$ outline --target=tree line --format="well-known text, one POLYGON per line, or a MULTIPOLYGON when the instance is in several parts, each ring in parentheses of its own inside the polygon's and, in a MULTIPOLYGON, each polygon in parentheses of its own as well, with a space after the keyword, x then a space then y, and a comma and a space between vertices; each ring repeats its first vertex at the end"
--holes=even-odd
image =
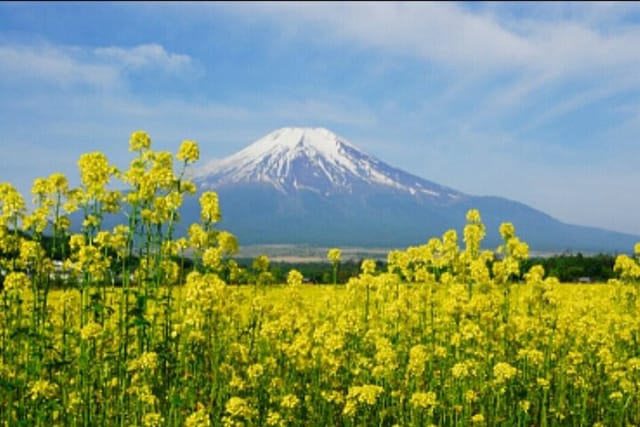
MULTIPOLYGON (((575 283, 583 281, 596 282, 604 282, 617 276, 613 271, 616 255, 606 254, 586 255, 579 252, 574 254, 568 253, 542 257, 532 257, 522 262, 521 269, 522 274, 526 273, 534 264, 543 266, 547 277, 556 277, 560 281, 566 283, 575 283)), ((271 261, 270 269, 275 283, 285 283, 287 272, 293 269, 297 270, 304 276, 308 283, 325 284, 333 283, 333 268, 331 262, 279 262, 271 261)), ((337 283, 346 283, 350 277, 356 276, 359 272, 363 260, 356 260, 351 259, 340 262, 337 277, 337 283)), ((378 259, 376 271, 386 271, 386 262, 378 259)), ((252 264, 250 259, 238 260, 239 264, 248 268, 252 264)))
MULTIPOLYGON (((259 278, 267 284, 272 283, 285 283, 288 272, 294 269, 299 271, 303 276, 306 283, 317 284, 328 284, 335 283, 343 284, 358 274, 363 260, 349 259, 340 261, 336 272, 331 262, 327 261, 321 262, 317 261, 299 262, 269 261, 264 255, 255 259, 245 258, 239 258, 233 263, 244 272, 237 277, 228 277, 229 283, 242 284, 249 283, 259 278)), ((522 274, 528 271, 530 267, 537 264, 543 266, 547 276, 555 277, 562 282, 567 283, 586 281, 595 282, 604 282, 617 276, 613 271, 616 255, 609 254, 585 255, 579 252, 574 254, 567 253, 541 257, 532 257, 522 262, 521 269, 522 274)), ((69 253, 68 242, 59 242, 55 247, 50 236, 43 236, 42 245, 51 259, 60 259, 63 253, 69 253)), ((376 271, 384 271, 386 267, 386 261, 377 260, 376 271)), ((186 259, 180 264, 189 269, 193 267, 192 260, 186 259)), ((130 259, 130 263, 135 266, 138 260, 130 259)), ((222 271, 223 275, 231 273, 228 271, 222 271)))

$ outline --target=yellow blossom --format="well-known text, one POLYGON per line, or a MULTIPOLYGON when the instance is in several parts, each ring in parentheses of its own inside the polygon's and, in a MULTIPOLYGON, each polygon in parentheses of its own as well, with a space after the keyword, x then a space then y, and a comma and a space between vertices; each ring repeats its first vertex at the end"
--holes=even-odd
POLYGON ((478 400, 478 393, 473 390, 466 390, 464 396, 465 402, 470 403, 472 403, 478 400))
POLYGON ((137 358, 128 362, 128 371, 145 370, 154 371, 158 365, 158 354, 154 352, 144 352, 137 358))
POLYGON ((298 286, 302 284, 303 278, 302 274, 298 271, 294 269, 290 271, 289 272, 287 276, 287 284, 291 286, 298 286))
POLYGON ((407 373, 414 377, 421 377, 425 370, 425 365, 428 359, 429 352, 426 346, 422 345, 415 345, 410 349, 409 356, 409 362, 407 368, 407 373))
POLYGON ((37 196, 33 201, 35 204, 40 199, 44 198, 46 194, 51 192, 51 187, 49 181, 43 178, 36 178, 33 183, 31 191, 33 195, 37 196))
POLYGON ((247 368, 247 375, 250 379, 255 380, 262 376, 264 372, 264 366, 261 364, 253 364, 247 368))
POLYGON ((129 151, 141 151, 149 148, 151 144, 151 140, 148 134, 141 130, 137 130, 139 131, 134 131, 131 135, 129 142, 129 151))
POLYGON ((507 241, 512 238, 515 234, 515 228, 513 224, 508 222, 506 223, 502 223, 499 228, 499 231, 503 239, 503 240, 507 241))
POLYGON ((496 383, 503 383, 513 378, 517 375, 518 371, 516 368, 505 362, 500 362, 495 365, 493 369, 494 377, 496 383))
POLYGON ((211 427, 211 422, 210 418, 208 414, 204 409, 205 408, 200 408, 195 412, 191 414, 186 418, 185 422, 184 427, 211 427))
POLYGON ((221 263, 221 254, 219 248, 207 248, 204 253, 202 257, 202 261, 205 266, 210 269, 215 270, 219 268, 221 263))
POLYGON ((36 400, 39 398, 48 399, 54 398, 58 391, 58 387, 57 385, 46 380, 37 380, 31 384, 29 393, 31 397, 31 399, 36 400))
POLYGON ((422 409, 435 407, 437 403, 437 397, 435 392, 417 392, 412 394, 410 401, 411 405, 415 408, 422 408, 422 409))
POLYGON ((353 399, 360 403, 366 404, 371 406, 375 404, 378 398, 384 391, 384 390, 381 386, 369 384, 365 384, 367 385, 350 387, 348 394, 347 399, 353 399))
POLYGON ((105 185, 109 182, 111 169, 104 153, 99 152, 82 154, 78 162, 82 183, 85 187, 89 197, 93 197, 97 196, 103 192, 105 185))
POLYGON ((242 398, 238 397, 231 397, 227 402, 225 406, 225 412, 232 417, 239 418, 245 420, 249 420, 255 416, 256 412, 246 400, 242 398))
POLYGON ((287 394, 281 399, 281 403, 280 404, 282 408, 287 409, 292 409, 296 408, 299 404, 300 400, 296 395, 292 394, 287 394))
POLYGON ((477 209, 471 209, 467 212, 466 217, 466 219, 468 223, 479 223, 481 222, 481 218, 480 213, 477 209))
POLYGON ((184 180, 186 181, 181 181, 180 187, 181 191, 188 194, 194 194, 197 192, 197 188, 195 184, 193 182, 184 180))
POLYGON ((376 268, 376 264, 374 260, 370 259, 364 259, 361 265, 361 270, 363 274, 372 274, 374 273, 376 268))
POLYGON ((154 412, 150 413, 147 413, 143 416, 142 421, 143 427, 160 427, 165 424, 164 423, 164 419, 161 415, 161 414, 154 412))
POLYGON ((481 425, 485 423, 485 419, 483 415, 481 414, 476 414, 472 416, 471 419, 472 424, 477 425, 481 425))
POLYGON ((610 400, 615 401, 621 401, 623 397, 623 393, 619 391, 615 391, 615 392, 610 393, 609 398, 610 400))
POLYGON ((26 273, 20 272, 10 272, 4 279, 3 290, 8 293, 20 294, 28 290, 31 286, 31 281, 26 273))
POLYGON ((327 257, 332 264, 335 264, 340 262, 341 254, 341 250, 337 248, 333 248, 328 251, 327 257))
POLYGON ((280 427, 285 425, 285 423, 283 417, 277 412, 273 411, 269 410, 271 411, 268 411, 266 422, 267 426, 272 427, 280 427))
POLYGON ((455 364, 451 369, 451 373, 453 377, 459 379, 463 379, 471 376, 475 376, 475 368, 473 362, 469 361, 464 361, 455 364))
POLYGON ((217 223, 221 218, 218 201, 218 197, 217 193, 213 192, 204 192, 200 198, 201 212, 201 218, 202 222, 206 224, 212 223, 217 223))
POLYGON ((194 248, 202 250, 208 246, 208 241, 209 241, 207 232, 198 224, 194 223, 189 227, 188 231, 189 241, 189 245, 194 248))
POLYGON ((176 159, 183 161, 188 164, 195 162, 199 159, 199 148, 196 142, 190 140, 186 140, 182 142, 178 152, 176 159))
POLYGON ((238 241, 234 235, 226 231, 220 231, 217 235, 216 240, 217 238, 218 245, 223 254, 228 256, 231 255, 235 255, 238 251, 238 241))
POLYGON ((26 205, 22 196, 15 188, 12 184, 4 182, 6 183, 0 183, 0 226, 5 225, 10 220, 14 220, 17 218, 21 217, 26 209, 26 205))
POLYGON ((80 332, 80 335, 83 340, 88 340, 96 338, 102 333, 102 326, 95 322, 90 322, 83 327, 80 332))
POLYGON ((64 194, 66 194, 69 190, 67 177, 63 174, 59 172, 53 173, 48 177, 48 183, 50 190, 64 194))

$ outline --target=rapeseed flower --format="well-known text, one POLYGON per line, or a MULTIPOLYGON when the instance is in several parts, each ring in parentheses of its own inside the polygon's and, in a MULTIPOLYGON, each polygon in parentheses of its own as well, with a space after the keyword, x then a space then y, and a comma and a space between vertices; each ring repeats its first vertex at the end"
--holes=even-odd
POLYGON ((219 248, 207 248, 202 256, 203 265, 211 270, 216 270, 220 267, 222 258, 221 252, 219 248))
POLYGON ((299 286, 302 284, 303 278, 302 274, 298 271, 294 269, 294 270, 289 271, 288 275, 287 276, 287 284, 290 286, 299 286))
POLYGON ((364 259, 361 265, 361 270, 363 274, 373 274, 375 271, 376 267, 376 263, 374 260, 370 259, 364 259))
POLYGON ((220 221, 221 217, 220 212, 218 201, 218 197, 217 193, 213 192, 204 192, 200 198, 201 212, 201 219, 204 224, 214 224, 220 221))
POLYGON ((94 339, 98 337, 102 334, 103 330, 102 326, 98 323, 94 322, 89 322, 80 330, 80 335, 83 340, 89 340, 94 339))
POLYGON ((267 426, 272 427, 283 427, 286 425, 284 419, 281 414, 275 411, 269 410, 267 414, 266 422, 267 426))
POLYGON ((137 130, 139 131, 134 131, 131 135, 129 142, 129 151, 142 151, 150 148, 151 140, 148 134, 141 130, 137 130))
POLYGON ((361 386, 355 386, 349 387, 348 393, 346 399, 346 403, 343 409, 343 414, 350 417, 354 416, 357 409, 358 405, 373 406, 376 404, 378 397, 385 391, 382 387, 377 385, 368 384, 361 386))
POLYGON ((515 228, 513 224, 508 222, 504 223, 502 223, 499 228, 500 236, 501 234, 503 241, 507 241, 513 237, 515 236, 515 228))
POLYGON ((187 427, 211 427, 211 422, 210 418, 208 414, 204 408, 200 408, 195 412, 191 414, 186 418, 184 426, 187 427))
POLYGON ((104 153, 99 152, 82 154, 78 162, 78 166, 80 171, 81 181, 86 189, 88 197, 97 197, 103 193, 105 185, 109 182, 110 176, 114 171, 110 165, 104 153))
POLYGON ((426 364, 429 358, 429 351, 426 346, 419 344, 412 347, 409 352, 409 361, 407 367, 407 374, 413 377, 422 377, 424 373, 426 364))
POLYGON ((144 352, 137 358, 130 361, 129 362, 127 367, 128 371, 137 371, 142 370, 155 371, 158 366, 158 354, 155 352, 144 352))
POLYGON ((10 294, 20 295, 27 291, 31 288, 31 281, 25 272, 11 272, 4 278, 3 291, 10 294))
POLYGON ((264 366, 261 364, 257 363, 250 365, 247 369, 247 377, 252 380, 254 381, 260 378, 264 373, 264 366))
POLYGON ((285 409, 293 409, 299 406, 300 400, 296 395, 292 394, 288 394, 284 396, 283 396, 280 403, 280 406, 285 409))
POLYGON ((164 417, 160 414, 156 412, 152 412, 150 413, 146 413, 142 418, 142 423, 143 427, 160 427, 164 425, 164 417))
POLYGON ((11 183, 0 183, 0 226, 5 226, 12 220, 16 220, 22 216, 26 210, 26 205, 22 196, 11 183))
POLYGON ((410 403, 414 408, 425 409, 431 409, 437 405, 437 396, 435 392, 429 391, 431 392, 417 392, 413 393, 410 399, 410 403))
POLYGON ((485 417, 481 414, 474 414, 471 418, 471 423, 474 425, 484 425, 485 421, 485 417))
POLYGON ((225 405, 225 411, 229 416, 243 420, 250 421, 256 414, 256 410, 252 408, 248 401, 246 399, 235 396, 229 399, 225 405))
POLYGON ((204 230, 200 224, 194 223, 188 229, 189 245, 193 248, 202 250, 209 246, 209 237, 208 233, 204 230))
POLYGON ((341 254, 341 250, 337 248, 333 248, 328 251, 327 256, 327 257, 332 264, 336 264, 340 262, 341 254))
POLYGON ((57 385, 47 380, 37 380, 30 385, 29 394, 32 400, 36 400, 40 398, 47 399, 53 399, 57 395, 59 388, 57 385))
POLYGON ((176 156, 177 159, 185 162, 185 164, 195 163, 199 158, 199 148, 196 142, 190 140, 186 140, 182 142, 182 143, 176 156))
POLYGON ((495 364, 493 370, 494 377, 494 381, 499 384, 502 384, 514 378, 518 374, 518 369, 512 366, 506 362, 500 362, 495 364))

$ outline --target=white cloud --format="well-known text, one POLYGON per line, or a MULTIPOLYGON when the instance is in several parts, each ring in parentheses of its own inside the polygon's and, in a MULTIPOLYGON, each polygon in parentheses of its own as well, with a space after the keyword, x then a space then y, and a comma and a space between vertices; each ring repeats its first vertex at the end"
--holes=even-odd
POLYGON ((29 45, 6 45, 0 45, 0 71, 5 81, 42 81, 60 85, 85 84, 91 86, 114 86, 119 80, 118 69, 107 64, 102 64, 81 60, 82 50, 75 48, 68 48, 45 45, 33 46, 29 45))
POLYGON ((75 85, 85 85, 89 87, 108 89, 118 87, 126 81, 126 72, 134 70, 138 70, 149 67, 173 74, 191 70, 193 65, 191 58, 187 55, 168 52, 159 44, 145 44, 128 48, 118 47, 107 47, 91 49, 72 46, 65 46, 46 44, 33 45, 0 43, 0 72, 6 82, 42 82, 64 87, 75 85))
POLYGON ((366 48, 381 49, 390 54, 414 57, 456 71, 463 78, 473 75, 492 79, 498 73, 516 73, 518 83, 503 97, 510 104, 520 101, 542 87, 582 78, 617 78, 640 66, 640 27, 619 22, 628 10, 625 6, 596 5, 590 8, 575 9, 567 5, 549 11, 541 6, 538 14, 503 18, 504 10, 488 8, 473 12, 455 3, 422 2, 329 3, 271 3, 247 6, 243 4, 232 10, 250 21, 269 20, 276 23, 282 32, 293 40, 304 38, 315 43, 356 44, 366 48))
POLYGON ((265 18, 277 21, 288 34, 297 37, 304 36, 320 42, 341 40, 358 43, 371 48, 381 48, 393 53, 415 56, 456 66, 473 66, 494 68, 498 64, 517 64, 529 55, 529 45, 519 36, 507 31, 490 17, 474 15, 450 3, 428 3, 377 2, 373 3, 343 3, 337 4, 315 3, 310 4, 290 3, 272 3, 252 6, 250 12, 246 5, 239 6, 236 12, 252 14, 245 18, 256 20, 265 18))
POLYGON ((112 47, 95 48, 94 52, 97 57, 115 61, 115 63, 127 67, 138 69, 146 67, 156 67, 173 73, 177 73, 189 69, 192 65, 192 59, 187 55, 167 52, 161 45, 155 44, 145 44, 130 48, 112 47))

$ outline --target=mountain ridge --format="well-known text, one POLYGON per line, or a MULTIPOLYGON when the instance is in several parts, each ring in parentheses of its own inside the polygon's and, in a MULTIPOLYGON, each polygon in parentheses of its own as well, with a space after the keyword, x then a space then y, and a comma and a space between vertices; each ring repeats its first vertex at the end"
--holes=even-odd
MULTIPOLYGON (((219 196, 223 218, 219 226, 237 235, 241 244, 269 244, 290 243, 326 246, 346 245, 391 247, 406 246, 423 243, 451 228, 461 230, 465 223, 465 214, 470 208, 478 209, 488 230, 484 245, 497 246, 501 241, 498 231, 501 222, 511 222, 515 225, 517 234, 535 250, 550 251, 620 252, 629 250, 640 237, 597 228, 566 224, 539 210, 519 202, 495 196, 473 196, 409 173, 392 166, 362 151, 346 140, 323 128, 282 128, 268 134, 228 158, 210 162, 196 172, 194 180, 200 191, 216 191, 219 196)), ((185 219, 197 218, 198 207, 196 202, 187 202, 182 212, 185 219)))

